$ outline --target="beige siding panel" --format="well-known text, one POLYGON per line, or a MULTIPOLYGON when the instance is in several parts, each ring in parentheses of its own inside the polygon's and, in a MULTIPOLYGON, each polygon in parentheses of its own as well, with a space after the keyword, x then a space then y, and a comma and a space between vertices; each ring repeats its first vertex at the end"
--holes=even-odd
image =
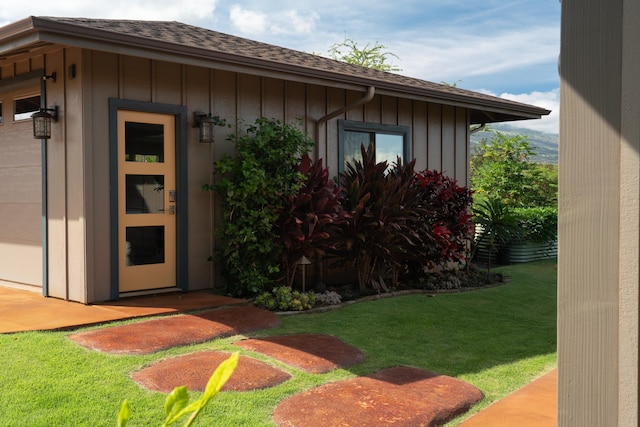
POLYGON ((255 120, 262 116, 262 107, 260 99, 261 91, 261 78, 259 77, 242 74, 238 75, 238 118, 243 120, 245 126, 255 123, 255 120))
POLYGON ((27 73, 31 71, 30 62, 28 59, 22 59, 24 60, 17 61, 14 66, 15 71, 16 75, 27 73))
POLYGON ((285 82, 285 122, 290 123, 294 122, 296 123, 300 122, 304 131, 311 135, 314 131, 313 127, 309 128, 307 123, 304 121, 305 117, 306 109, 305 85, 297 82, 285 82))
MULTIPOLYGON (((323 158, 323 165, 339 165, 339 149, 338 126, 338 121, 345 118, 343 114, 326 122, 325 128, 327 132, 326 137, 326 151, 321 158, 323 158)), ((331 113, 342 108, 346 105, 345 91, 341 89, 329 88, 327 92, 327 112, 331 113)), ((334 169, 335 173, 337 174, 337 169, 334 169)))
POLYGON ((151 60, 128 56, 120 56, 121 66, 121 98, 126 99, 143 101, 148 102, 152 101, 151 92, 152 94, 151 81, 151 60))
POLYGON ((89 206, 86 211, 93 214, 89 215, 87 226, 92 245, 88 246, 92 276, 89 280, 88 299, 92 301, 103 301, 111 298, 110 243, 110 209, 109 196, 110 192, 109 179, 109 136, 108 119, 109 115, 108 98, 118 96, 118 55, 107 54, 100 52, 91 52, 86 59, 86 65, 85 76, 87 80, 85 84, 85 97, 84 104, 91 113, 85 115, 84 129, 89 159, 91 159, 91 166, 89 176, 93 177, 92 184, 88 184, 87 202, 89 206))
POLYGON ((442 172, 446 175, 452 178, 455 178, 456 157, 455 147, 456 149, 455 138, 455 107, 449 106, 442 106, 442 172))
POLYGON ((468 149, 469 145, 468 140, 468 131, 469 127, 467 119, 467 110, 462 108, 456 108, 455 129, 455 178, 460 186, 468 186, 468 180, 467 171, 469 167, 468 149))
POLYGON ((381 124, 396 125, 398 124, 398 113, 397 98, 388 96, 381 96, 381 124))
MULTIPOLYGON (((308 105, 307 110, 309 113, 308 119, 309 129, 316 129, 317 124, 317 120, 321 118, 327 114, 326 103, 326 88, 315 85, 309 85, 307 88, 307 99, 308 105)), ((314 159, 322 158, 326 160, 327 152, 327 142, 328 128, 326 124, 320 126, 318 130, 318 139, 315 150, 313 154, 314 159)), ((337 163, 332 164, 326 164, 333 172, 337 171, 337 163)))
POLYGON ((397 99, 397 109, 398 125, 405 126, 409 127, 410 131, 410 138, 408 142, 409 146, 409 158, 404 161, 410 161, 415 157, 414 153, 413 144, 413 133, 411 129, 413 121, 412 101, 404 99, 397 99))
POLYGON ((640 37, 640 3, 636 1, 625 1, 624 11, 622 15, 623 41, 623 49, 621 97, 622 113, 621 123, 622 143, 620 156, 621 180, 620 194, 625 195, 621 197, 620 248, 624 248, 620 253, 619 266, 620 270, 619 297, 619 325, 625 325, 619 328, 618 390, 619 425, 640 425, 639 403, 640 395, 640 341, 639 331, 640 323, 640 288, 639 284, 640 272, 640 123, 640 83, 638 79, 640 72, 640 59, 637 54, 640 37))
MULTIPOLYGON (((160 61, 153 62, 153 102, 178 105, 182 105, 182 70, 183 66, 179 64, 160 61)), ((203 85, 208 85, 208 76, 203 82, 196 82, 203 85)))
POLYGON ((44 69, 44 55, 43 56, 42 54, 31 57, 30 61, 31 65, 31 71, 37 70, 40 69, 44 69))
POLYGON ((416 171, 422 171, 428 168, 427 155, 428 142, 427 125, 427 103, 417 101, 412 103, 414 108, 413 115, 414 118, 412 128, 412 155, 416 160, 416 171))
POLYGON ((428 169, 442 171, 442 105, 429 103, 428 106, 428 121, 427 126, 428 138, 427 157, 428 169))
MULTIPOLYGON (((351 109, 346 112, 346 119, 354 121, 365 121, 365 106, 361 106, 351 109)), ((365 93, 356 92, 350 91, 345 92, 347 96, 345 106, 350 105, 364 97, 365 93)))
POLYGON ((215 134, 214 157, 216 161, 226 154, 233 155, 235 151, 234 143, 226 140, 229 133, 235 133, 236 124, 242 125, 242 123, 237 123, 238 118, 237 116, 238 104, 236 96, 237 94, 237 75, 233 73, 225 71, 213 71, 212 110, 212 114, 217 115, 225 119, 232 125, 232 129, 221 127, 216 127, 215 134))
POLYGON ((285 101, 284 97, 285 91, 283 82, 284 81, 266 77, 262 79, 262 115, 269 119, 276 119, 284 121, 285 115, 285 101))
MULTIPOLYGON (((212 286, 212 264, 206 260, 212 253, 212 236, 213 229, 209 227, 212 215, 212 193, 201 191, 201 185, 211 181, 213 157, 213 151, 218 144, 218 140, 213 144, 206 144, 198 142, 199 134, 198 128, 190 133, 187 144, 187 165, 188 175, 187 179, 188 221, 188 286, 189 290, 203 289, 212 286)), ((185 94, 186 105, 194 110, 209 112, 210 108, 211 78, 211 72, 206 68, 186 67, 185 94)))
POLYGON ((381 95, 375 95, 373 99, 369 102, 364 105, 364 121, 371 123, 382 123, 381 110, 381 95))
POLYGON ((558 310, 558 421, 559 427, 580 426, 638 426, 637 377, 637 342, 631 342, 631 350, 620 339, 630 338, 637 340, 638 330, 632 325, 620 324, 628 314, 636 319, 638 312, 638 251, 638 216, 621 211, 638 205, 637 179, 638 129, 629 134, 631 146, 622 145, 621 125, 622 113, 629 120, 638 122, 638 80, 637 51, 639 38, 637 21, 639 9, 637 1, 606 2, 586 0, 579 2, 564 1, 562 5, 560 140, 560 155, 558 310), (629 230, 636 242, 629 250, 629 266, 621 263, 628 249, 621 246, 621 235, 629 230), (621 306, 621 297, 628 291, 633 299, 630 307, 621 306), (627 37, 629 57, 622 58, 623 35, 627 37), (623 64, 631 69, 624 86, 621 77, 623 64), (629 371, 619 370, 628 362, 624 356, 634 358, 629 371), (623 105, 622 91, 630 91, 629 104, 623 105), (621 192, 628 184, 634 192, 622 194, 626 201, 621 201, 621 192), (621 159, 621 155, 632 155, 631 159, 621 159), (633 19, 623 27, 623 19, 633 19), (621 347, 630 353, 620 354, 621 347), (626 18, 628 12, 634 18, 626 18))
MULTIPOLYGON (((86 286, 88 277, 87 264, 86 193, 87 160, 83 135, 83 114, 84 108, 82 96, 82 84, 83 78, 81 74, 70 80, 65 75, 65 107, 61 118, 63 122, 66 136, 66 160, 67 170, 66 174, 67 186, 67 235, 68 277, 68 298, 75 301, 86 303, 86 286)), ((65 63, 82 67, 80 48, 65 49, 65 63)))
POLYGON ((52 135, 47 144, 47 160, 48 164, 47 177, 48 205, 47 209, 48 221, 48 294, 53 297, 68 299, 68 288, 67 205, 67 167, 72 165, 67 165, 65 134, 66 107, 64 96, 64 64, 63 51, 59 50, 46 55, 46 67, 48 73, 56 72, 62 76, 54 82, 47 81, 47 104, 52 105, 58 105, 60 109, 60 118, 56 124, 51 127, 52 135))
POLYGON ((14 70, 14 64, 12 63, 10 64, 4 65, 0 67, 0 77, 4 79, 5 79, 9 77, 13 77, 15 75, 14 70))

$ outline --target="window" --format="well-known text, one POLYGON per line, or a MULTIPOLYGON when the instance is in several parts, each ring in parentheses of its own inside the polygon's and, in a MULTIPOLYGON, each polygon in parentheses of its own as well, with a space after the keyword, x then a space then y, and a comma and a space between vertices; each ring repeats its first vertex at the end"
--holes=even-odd
POLYGON ((14 100, 14 121, 30 119, 32 114, 40 110, 40 95, 36 95, 28 97, 14 100))
POLYGON ((363 144, 366 150, 370 145, 374 146, 376 157, 376 162, 387 161, 389 165, 396 163, 398 156, 403 163, 410 157, 409 148, 409 134, 410 130, 408 126, 387 125, 341 120, 339 122, 339 173, 344 172, 345 166, 348 162, 352 164, 354 160, 362 161, 361 148, 363 144))

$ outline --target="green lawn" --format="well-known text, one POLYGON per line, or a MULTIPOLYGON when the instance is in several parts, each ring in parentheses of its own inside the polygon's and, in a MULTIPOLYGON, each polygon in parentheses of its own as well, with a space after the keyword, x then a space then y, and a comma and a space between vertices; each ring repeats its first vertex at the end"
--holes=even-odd
MULTIPOLYGON (((272 426, 270 415, 279 401, 292 394, 331 381, 369 373, 397 365, 409 365, 460 378, 473 384, 483 391, 486 398, 469 412, 476 412, 553 368, 556 363, 556 262, 546 261, 500 268, 512 280, 509 284, 493 288, 452 294, 402 296, 355 304, 331 312, 283 317, 281 327, 251 336, 299 333, 329 333, 362 350, 366 356, 364 364, 322 375, 308 374, 247 351, 241 352, 285 369, 293 375, 292 379, 272 389, 240 393, 221 392, 202 413, 195 425, 238 426, 272 426)), ((0 426, 113 426, 121 401, 128 398, 132 411, 129 426, 159 426, 163 419, 164 394, 143 390, 129 378, 129 373, 160 359, 204 349, 237 350, 232 344, 239 336, 142 356, 107 355, 85 350, 66 338, 68 332, 0 334, 0 426)))

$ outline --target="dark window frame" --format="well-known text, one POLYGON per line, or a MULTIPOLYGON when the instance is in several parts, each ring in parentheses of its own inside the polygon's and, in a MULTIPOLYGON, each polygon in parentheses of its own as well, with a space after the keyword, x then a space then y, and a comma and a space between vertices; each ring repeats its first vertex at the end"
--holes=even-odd
POLYGON ((402 125, 394 125, 375 123, 344 120, 338 120, 338 168, 339 174, 344 173, 345 165, 345 150, 344 146, 345 138, 345 132, 349 131, 376 134, 398 135, 403 137, 403 147, 402 158, 404 162, 411 158, 411 148, 410 144, 411 136, 411 127, 402 125))

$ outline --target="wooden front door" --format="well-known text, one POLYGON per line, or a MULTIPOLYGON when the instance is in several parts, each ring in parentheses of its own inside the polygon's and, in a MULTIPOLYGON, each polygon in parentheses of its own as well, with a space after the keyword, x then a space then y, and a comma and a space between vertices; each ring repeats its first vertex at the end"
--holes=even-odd
POLYGON ((117 114, 118 162, 118 258, 119 292, 123 293, 176 287, 176 200, 175 115, 120 110, 117 114))

